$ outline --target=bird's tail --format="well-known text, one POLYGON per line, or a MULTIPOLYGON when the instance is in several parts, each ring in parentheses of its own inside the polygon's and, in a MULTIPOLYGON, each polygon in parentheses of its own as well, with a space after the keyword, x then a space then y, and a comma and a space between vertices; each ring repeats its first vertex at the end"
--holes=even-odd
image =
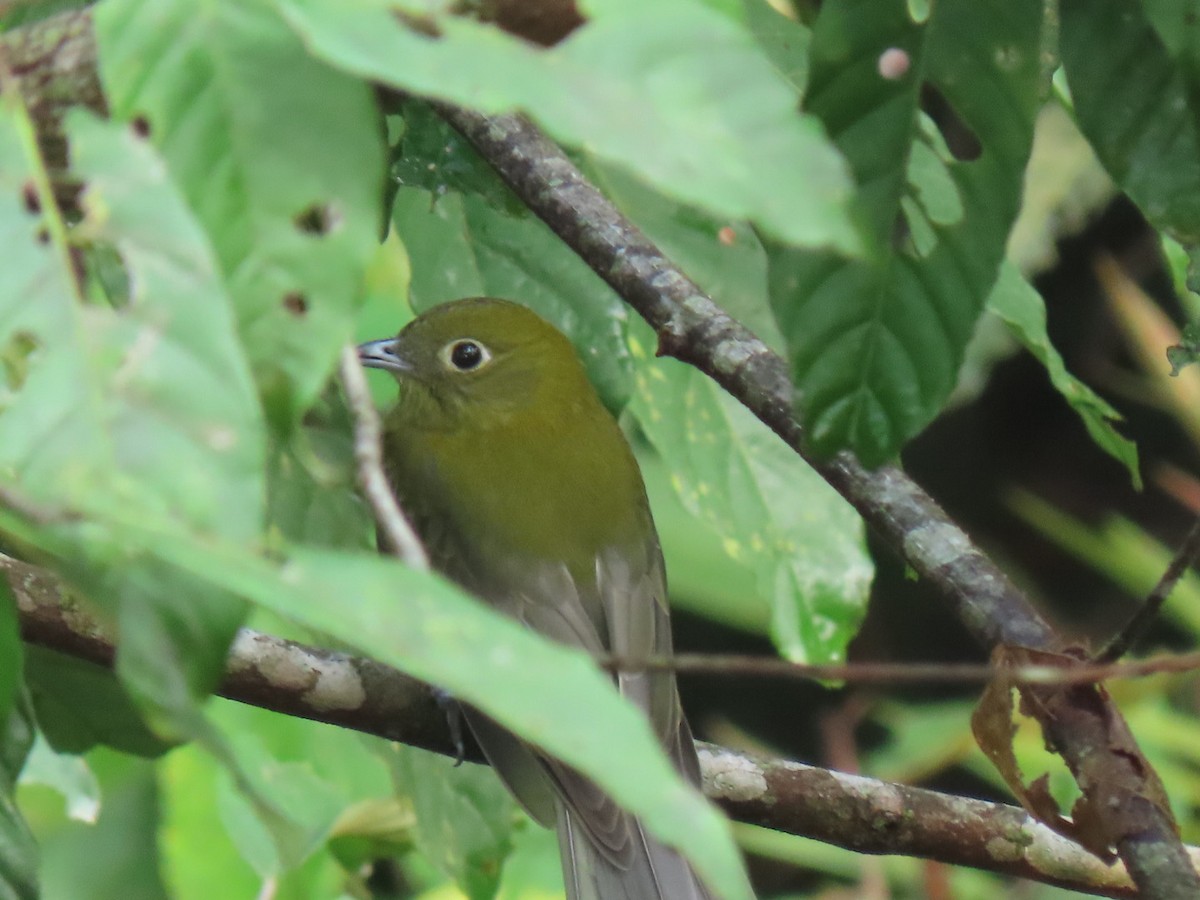
POLYGON ((713 896, 702 883, 687 861, 675 850, 659 842, 649 835, 637 819, 622 811, 617 814, 628 818, 628 827, 623 829, 629 836, 629 842, 617 852, 597 844, 575 814, 560 803, 558 814, 558 833, 568 900, 713 900, 713 896))

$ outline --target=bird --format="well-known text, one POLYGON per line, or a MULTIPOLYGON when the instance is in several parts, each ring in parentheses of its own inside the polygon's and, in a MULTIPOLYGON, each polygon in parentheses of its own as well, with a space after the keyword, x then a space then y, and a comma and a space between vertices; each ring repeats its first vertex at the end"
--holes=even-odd
MULTIPOLYGON (((672 651, 664 562, 640 470, 625 435, 594 390, 569 338, 527 307, 502 299, 474 297, 436 305, 412 320, 395 337, 359 345, 361 364, 389 372, 399 384, 399 399, 383 418, 382 452, 386 477, 438 571, 499 611, 551 639, 593 654, 633 659, 668 656, 672 651)), ((535 748, 476 709, 462 703, 462 715, 499 778, 534 820, 557 831, 568 900, 707 900, 713 896, 679 852, 658 841, 589 778, 535 748)), ((701 783, 698 758, 672 672, 622 671, 613 676, 619 692, 642 711, 677 770, 696 787, 701 783)))

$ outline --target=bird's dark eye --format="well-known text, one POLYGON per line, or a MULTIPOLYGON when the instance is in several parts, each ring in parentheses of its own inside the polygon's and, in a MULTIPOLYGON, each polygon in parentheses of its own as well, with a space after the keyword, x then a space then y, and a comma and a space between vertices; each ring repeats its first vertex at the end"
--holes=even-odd
POLYGON ((460 340, 450 346, 448 358, 452 365, 460 371, 470 371, 481 365, 487 358, 487 354, 484 348, 475 341, 467 340, 460 340))

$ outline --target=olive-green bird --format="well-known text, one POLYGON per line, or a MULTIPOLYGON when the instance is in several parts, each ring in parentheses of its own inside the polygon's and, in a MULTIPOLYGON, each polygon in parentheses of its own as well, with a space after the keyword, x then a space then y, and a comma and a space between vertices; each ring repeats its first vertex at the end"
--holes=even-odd
MULTIPOLYGON (((477 297, 441 305, 416 318, 394 338, 363 344, 358 351, 364 365, 391 371, 401 386, 399 401, 385 418, 384 464, 392 486, 426 546, 436 568, 496 608, 553 639, 598 654, 611 652, 628 659, 669 654, 672 648, 662 555, 638 467, 620 428, 602 404, 567 338, 527 308, 505 301, 477 297)), ((464 706, 464 714, 483 751, 509 789, 534 819, 558 831, 567 893, 572 900, 685 900, 711 897, 679 853, 658 842, 589 779, 535 749, 476 710, 464 706)), ((621 673, 615 680, 622 694, 642 709, 677 768, 694 784, 700 784, 699 764, 672 673, 621 673)))

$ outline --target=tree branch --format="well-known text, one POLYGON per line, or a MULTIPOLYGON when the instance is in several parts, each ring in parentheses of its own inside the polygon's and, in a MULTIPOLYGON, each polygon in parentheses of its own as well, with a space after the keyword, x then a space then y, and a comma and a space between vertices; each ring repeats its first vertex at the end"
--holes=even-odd
POLYGON ((1157 618, 1159 612, 1178 582, 1200 557, 1200 518, 1193 525, 1159 581, 1129 620, 1101 652, 1094 657, 1094 661, 1101 664, 1114 662, 1124 656, 1145 633, 1157 618))
MULTIPOLYGON (((1103 896, 1135 897, 1137 892, 1122 866, 1109 867, 1083 848, 1050 830, 1017 807, 949 795, 787 761, 760 757, 701 742, 699 746, 705 794, 736 820, 812 838, 867 854, 903 854, 1010 875, 1103 896)), ((244 629, 234 643, 218 693, 228 699, 405 743, 453 757, 456 753, 445 716, 429 687, 382 664, 244 629)), ((0 554, 0 570, 7 576, 17 602, 23 637, 29 642, 111 668, 117 649, 102 627, 64 594, 52 573, 0 554)), ((469 748, 468 759, 482 761, 477 749, 469 748)), ((1200 848, 1188 849, 1200 862, 1200 848)))
MULTIPOLYGON (((824 461, 807 452, 802 428, 792 409, 792 392, 787 364, 751 332, 729 316, 665 256, 586 179, 560 149, 523 118, 512 115, 489 117, 445 104, 436 104, 440 114, 474 146, 518 197, 658 332, 661 352, 697 367, 742 403, 820 473, 907 562, 937 590, 956 616, 985 647, 1012 645, 1052 651, 1062 651, 1064 643, 1013 584, 922 489, 897 468, 888 465, 870 472, 846 451, 824 461)), ((1050 744, 1058 750, 1096 809, 1104 809, 1104 839, 1115 848, 1146 896, 1186 899, 1200 896, 1200 877, 1184 849, 1170 809, 1150 798, 1162 795, 1158 777, 1133 740, 1117 707, 1100 687, 1032 688, 1034 711, 1050 744)))

